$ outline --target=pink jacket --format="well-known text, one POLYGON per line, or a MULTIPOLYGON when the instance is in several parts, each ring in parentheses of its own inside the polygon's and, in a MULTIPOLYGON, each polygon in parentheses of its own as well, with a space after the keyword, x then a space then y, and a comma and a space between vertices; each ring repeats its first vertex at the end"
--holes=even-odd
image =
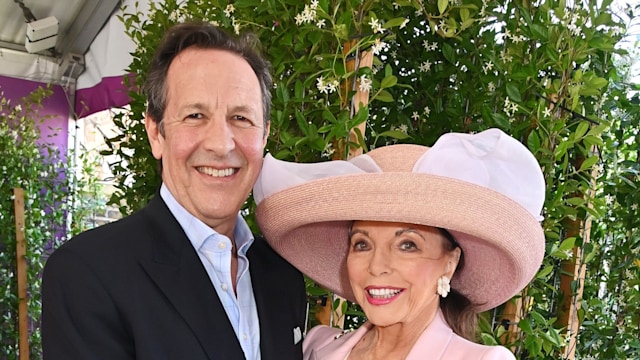
MULTIPOLYGON (((427 359, 458 360, 478 359, 483 360, 515 360, 514 356, 506 347, 480 345, 462 338, 453 332, 444 319, 442 314, 439 310, 437 315, 421 335, 405 360, 423 360, 427 359)), ((366 333, 374 327, 371 323, 367 322, 354 331, 342 335, 342 330, 325 326, 317 326, 310 330, 303 342, 304 360, 345 360, 351 350, 366 333)))

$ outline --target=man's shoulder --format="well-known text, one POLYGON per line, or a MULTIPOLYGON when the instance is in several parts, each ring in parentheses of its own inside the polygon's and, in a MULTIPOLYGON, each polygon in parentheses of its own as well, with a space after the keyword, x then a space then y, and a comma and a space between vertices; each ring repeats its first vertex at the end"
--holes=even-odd
POLYGON ((74 236, 59 247, 55 252, 92 253, 99 253, 105 256, 112 252, 122 253, 123 247, 127 248, 137 246, 143 238, 151 236, 153 229, 152 219, 147 210, 148 206, 120 219, 82 232, 74 236))

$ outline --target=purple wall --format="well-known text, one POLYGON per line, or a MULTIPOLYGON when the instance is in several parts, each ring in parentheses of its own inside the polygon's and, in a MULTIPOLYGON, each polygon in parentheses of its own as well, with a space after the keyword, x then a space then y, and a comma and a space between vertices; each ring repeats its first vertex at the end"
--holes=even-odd
MULTIPOLYGON (((41 141, 55 144, 60 150, 61 154, 66 156, 68 145, 68 130, 70 113, 68 100, 63 88, 57 84, 52 87, 54 93, 43 101, 43 107, 39 109, 39 113, 45 120, 41 127, 41 141), (56 136, 50 137, 56 132, 56 136)), ((22 79, 0 76, 0 92, 4 92, 4 97, 10 100, 13 106, 23 103, 21 99, 40 86, 45 87, 47 84, 22 79)))

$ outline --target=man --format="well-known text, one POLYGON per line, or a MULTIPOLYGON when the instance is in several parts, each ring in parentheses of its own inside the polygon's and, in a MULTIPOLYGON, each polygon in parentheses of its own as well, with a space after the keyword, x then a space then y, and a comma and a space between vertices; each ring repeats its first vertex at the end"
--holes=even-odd
POLYGON ((189 23, 175 26, 168 31, 154 56, 144 89, 149 101, 145 124, 154 157, 161 162, 163 183, 158 195, 142 210, 117 222, 81 234, 60 247, 48 260, 43 274, 43 351, 45 360, 124 359, 301 359, 301 332, 304 328, 305 310, 304 282, 301 274, 271 250, 263 239, 254 238, 239 212, 261 169, 263 152, 269 130, 270 93, 271 83, 269 64, 252 50, 248 41, 234 39, 210 25, 189 23))

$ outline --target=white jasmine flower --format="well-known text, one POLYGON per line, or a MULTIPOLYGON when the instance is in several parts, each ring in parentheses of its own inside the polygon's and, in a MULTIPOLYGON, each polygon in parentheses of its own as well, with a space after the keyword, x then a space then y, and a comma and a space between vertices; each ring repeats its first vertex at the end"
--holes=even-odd
POLYGON ((372 51, 374 55, 378 55, 386 44, 379 39, 376 39, 373 45, 372 46, 372 51))
POLYGON ((422 63, 419 68, 420 72, 427 72, 429 71, 432 64, 431 62, 427 60, 427 61, 422 63))
POLYGON ((327 86, 324 81, 324 79, 322 76, 317 79, 317 83, 316 86, 320 93, 324 93, 326 94, 328 93, 328 89, 327 86))
POLYGON ((235 8, 233 4, 228 4, 225 9, 224 12, 227 17, 231 17, 235 10, 235 8))
POLYGON ((371 26, 372 30, 374 33, 375 34, 384 32, 384 30, 381 23, 380 23, 378 19, 374 18, 371 18, 369 25, 371 26))
POLYGON ((330 158, 335 152, 335 150, 331 142, 330 142, 326 144, 321 156, 326 158, 330 158))
POLYGON ((490 71, 493 69, 494 63, 493 65, 492 61, 490 61, 484 65, 483 66, 483 71, 485 75, 490 71))
POLYGON ((417 111, 414 111, 412 114, 411 118, 416 121, 420 118, 420 117, 417 111))
POLYGON ((612 205, 614 203, 614 199, 613 195, 609 194, 608 194, 606 195, 605 196, 605 203, 608 205, 612 205))
POLYGON ((362 74, 359 80, 359 90, 362 92, 368 92, 371 90, 372 86, 372 81, 368 78, 366 74, 362 74))
POLYGON ((339 82, 336 80, 332 80, 331 82, 327 84, 327 88, 329 93, 333 93, 334 92, 338 89, 339 85, 339 82))

